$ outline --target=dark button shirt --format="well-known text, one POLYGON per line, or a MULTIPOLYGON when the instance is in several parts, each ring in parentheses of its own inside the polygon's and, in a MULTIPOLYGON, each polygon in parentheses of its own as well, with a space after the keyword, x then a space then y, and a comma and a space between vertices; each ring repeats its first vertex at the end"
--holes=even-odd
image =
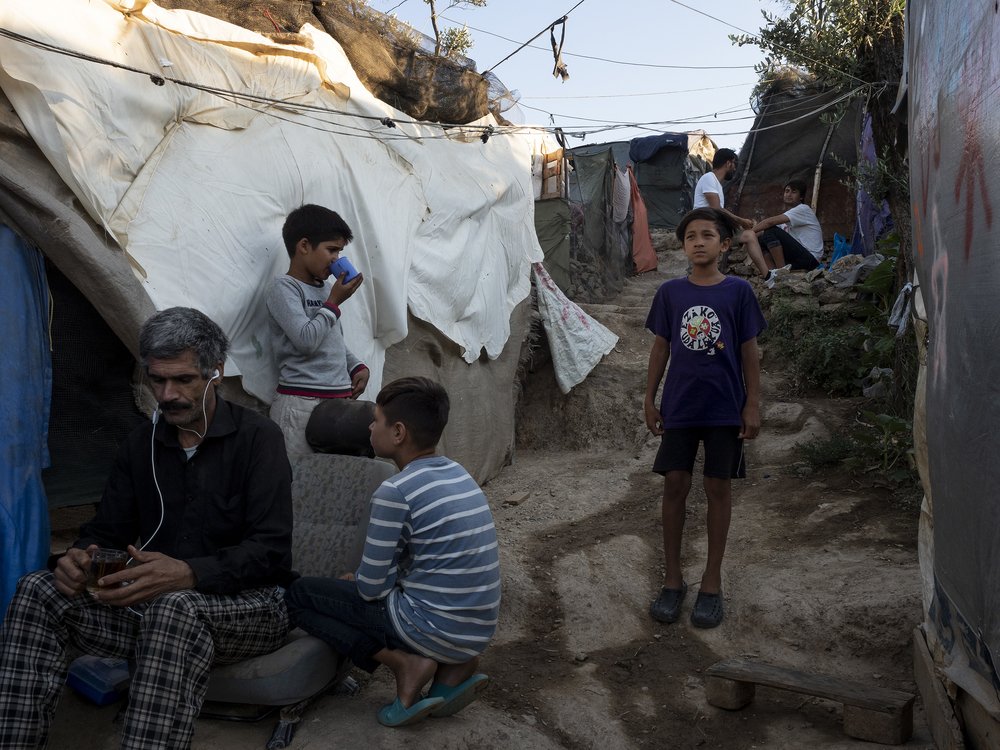
POLYGON ((217 397, 215 413, 205 437, 189 460, 178 442, 177 428, 161 420, 157 425, 147 422, 135 429, 120 448, 95 519, 81 527, 81 537, 74 546, 83 549, 92 544, 124 550, 127 545, 152 540, 146 549, 188 562, 197 577, 197 591, 215 594, 234 594, 246 589, 272 585, 288 586, 298 575, 291 570, 292 515, 291 472, 280 428, 266 417, 217 397), (160 491, 163 499, 163 519, 160 528, 161 510, 160 491))

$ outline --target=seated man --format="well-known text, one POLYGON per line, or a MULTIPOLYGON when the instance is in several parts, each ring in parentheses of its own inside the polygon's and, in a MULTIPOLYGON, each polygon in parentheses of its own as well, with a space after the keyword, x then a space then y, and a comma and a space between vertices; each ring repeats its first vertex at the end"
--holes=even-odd
MULTIPOLYGON (((738 157, 735 151, 727 148, 716 150, 713 158, 712 169, 701 177, 696 186, 693 202, 693 209, 709 207, 722 211, 734 225, 740 227, 741 231, 736 241, 746 247, 748 255, 761 274, 766 277, 768 273, 756 235, 751 229, 753 221, 740 217, 725 209, 725 194, 721 183, 734 177, 738 167, 738 157)), ((725 261, 721 269, 725 272, 725 261)), ((723 257, 728 257, 728 250, 723 257)))
POLYGON ((377 397, 375 419, 371 426, 371 443, 378 456, 392 459, 401 472, 383 483, 375 493, 362 561, 356 575, 348 574, 341 579, 301 578, 292 585, 286 596, 293 624, 328 642, 369 674, 383 663, 395 673, 397 700, 379 711, 378 720, 389 727, 410 724, 429 714, 448 717, 468 705, 488 683, 486 675, 476 674, 479 658, 495 632, 500 602, 500 583, 497 538, 487 500, 473 478, 459 464, 436 454, 436 447, 448 419, 449 399, 442 386, 425 378, 411 377, 397 380, 383 388, 377 397), (433 677, 427 698, 421 701, 420 690, 433 677))
MULTIPOLYGON (((764 219, 753 227, 753 231, 758 234, 760 243, 764 250, 764 260, 770 270, 790 265, 792 270, 811 270, 820 265, 823 251, 823 239, 821 227, 815 214, 809 206, 804 203, 807 186, 803 180, 793 179, 784 185, 783 200, 786 209, 783 214, 764 219), (786 229, 778 225, 786 225, 786 229)), ((767 281, 773 283, 773 274, 768 272, 767 281)))
POLYGON ((45 747, 54 710, 67 676, 70 647, 104 657, 135 659, 137 666, 131 685, 121 748, 189 748, 213 663, 233 663, 280 647, 290 624, 281 589, 297 576, 291 569, 291 474, 280 429, 264 416, 220 399, 212 386, 220 382, 229 344, 222 330, 201 312, 190 308, 170 308, 151 317, 142 328, 139 344, 141 362, 160 408, 153 419, 135 429, 120 448, 95 518, 81 529, 82 536, 49 571, 32 572, 20 580, 0 629, 0 748, 45 747), (87 593, 92 551, 101 548, 128 549, 133 566, 95 581, 99 591, 87 593))

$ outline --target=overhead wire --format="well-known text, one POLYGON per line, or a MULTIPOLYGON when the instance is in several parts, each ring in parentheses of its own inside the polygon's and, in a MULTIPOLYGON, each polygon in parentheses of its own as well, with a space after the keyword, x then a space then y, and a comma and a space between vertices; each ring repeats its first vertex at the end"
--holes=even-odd
MULTIPOLYGON (((786 52, 790 52, 795 55, 810 62, 827 68, 841 75, 846 76, 866 85, 869 83, 866 81, 824 62, 816 60, 777 43, 773 42, 769 42, 773 46, 786 52)), ((686 4, 678 0, 669 0, 671 2, 717 22, 727 26, 759 40, 762 39, 758 33, 750 32, 729 22, 719 18, 699 9, 686 4)))
MULTIPOLYGON (((740 111, 754 111, 750 105, 738 105, 733 107, 708 113, 672 120, 660 121, 656 124, 680 124, 707 121, 721 122, 745 119, 756 119, 757 113, 743 117, 718 120, 717 114, 730 114, 740 111)), ((541 108, 519 103, 518 106, 541 112, 550 116, 604 123, 619 123, 621 120, 610 120, 581 117, 552 112, 541 108)), ((783 113, 803 111, 807 102, 828 96, 828 92, 810 95, 796 102, 796 106, 782 108, 783 113)))
POLYGON ((392 8, 385 12, 385 16, 390 14, 394 11, 396 10, 408 1, 409 0, 402 0, 398 3, 392 8))
POLYGON ((657 92, 630 94, 588 95, 573 96, 529 97, 521 96, 518 101, 526 99, 532 100, 541 99, 585 99, 608 98, 626 98, 646 96, 652 96, 699 92, 746 86, 756 84, 756 82, 750 82, 748 83, 730 84, 692 89, 662 92, 657 92))
MULTIPOLYGON (((393 132, 397 124, 389 117, 344 111, 322 106, 284 100, 202 84, 159 73, 153 73, 128 65, 38 40, 0 27, 0 36, 46 51, 146 76, 156 85, 161 86, 167 82, 213 95, 245 108, 261 112, 277 119, 333 134, 382 140, 453 140, 456 134, 469 138, 490 135, 518 134, 539 129, 549 131, 560 130, 568 135, 578 138, 624 128, 649 129, 681 122, 691 123, 696 120, 626 123, 585 118, 552 113, 527 105, 520 105, 549 115, 589 122, 608 123, 601 127, 586 129, 572 129, 541 126, 493 126, 488 129, 482 125, 456 124, 402 120, 400 124, 440 129, 441 135, 411 135, 401 132, 393 132), (379 132, 342 123, 329 123, 318 118, 316 114, 325 114, 378 122, 386 126, 386 130, 379 132), (322 122, 326 125, 344 129, 339 131, 319 127, 277 116, 271 109, 296 112, 300 117, 322 122)), ((793 120, 760 129, 767 130, 792 123, 828 108, 872 84, 866 84, 813 111, 793 120)), ((737 132, 714 135, 739 135, 744 133, 737 132)), ((581 0, 574 8, 578 7, 585 0, 581 0)))
POLYGON ((583 4, 584 0, 579 0, 572 8, 555 21, 545 27, 537 34, 529 40, 521 45, 511 53, 497 63, 483 71, 482 76, 485 76, 497 67, 508 60, 527 46, 533 41, 555 26, 560 23, 565 23, 570 13, 583 4))
MULTIPOLYGON (((848 99, 852 98, 867 87, 867 84, 855 88, 818 107, 813 109, 798 117, 768 126, 753 128, 747 131, 738 131, 730 133, 706 133, 711 136, 740 135, 745 133, 750 134, 780 128, 813 116, 822 112, 848 99)), ((588 135, 627 127, 640 128, 650 128, 660 125, 678 124, 674 121, 666 121, 660 121, 625 124, 614 124, 586 131, 588 135)), ((573 134, 574 131, 562 128, 564 133, 573 134)), ((574 118, 590 121, 601 122, 590 118, 574 118)), ((693 121, 687 121, 688 125, 693 121)))
MULTIPOLYGON (((618 65, 667 69, 702 70, 717 70, 754 69, 754 65, 734 66, 701 66, 679 65, 658 64, 623 61, 563 51, 562 56, 593 60, 618 65)), ((518 41, 505 36, 466 24, 442 15, 438 17, 453 23, 461 23, 469 29, 473 31, 495 37, 516 44, 521 44, 518 41)), ((528 48, 544 52, 551 53, 550 49, 543 47, 531 45, 529 39, 529 43, 525 43, 521 48, 528 48)))

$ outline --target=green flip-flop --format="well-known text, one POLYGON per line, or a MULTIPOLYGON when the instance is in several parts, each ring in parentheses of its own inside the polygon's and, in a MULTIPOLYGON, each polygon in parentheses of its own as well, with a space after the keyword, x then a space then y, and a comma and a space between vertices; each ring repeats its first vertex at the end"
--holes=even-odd
POLYGON ((444 703, 443 699, 439 697, 431 697, 418 701, 408 709, 404 708, 397 696, 394 703, 383 706, 378 713, 378 721, 385 726, 394 727, 406 726, 418 722, 444 703))
POLYGON ((442 697, 444 703, 437 708, 432 710, 431 716, 437 718, 451 716, 472 703, 487 686, 489 682, 488 676, 484 674, 476 674, 457 686, 450 687, 438 682, 433 682, 428 692, 428 698, 442 697))

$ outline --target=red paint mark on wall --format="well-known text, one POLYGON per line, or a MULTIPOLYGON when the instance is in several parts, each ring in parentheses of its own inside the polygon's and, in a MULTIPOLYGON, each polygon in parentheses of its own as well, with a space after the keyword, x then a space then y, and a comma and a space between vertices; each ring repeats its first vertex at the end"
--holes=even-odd
POLYGON ((985 173, 984 155, 979 134, 981 107, 985 98, 986 90, 994 80, 992 73, 992 35, 980 35, 977 51, 967 56, 963 65, 963 73, 959 87, 957 104, 958 114, 965 124, 965 132, 962 155, 955 187, 955 201, 960 203, 964 186, 965 192, 965 230, 964 257, 968 261, 974 231, 976 211, 975 191, 977 182, 982 194, 982 210, 988 228, 992 227, 992 210, 985 173))

